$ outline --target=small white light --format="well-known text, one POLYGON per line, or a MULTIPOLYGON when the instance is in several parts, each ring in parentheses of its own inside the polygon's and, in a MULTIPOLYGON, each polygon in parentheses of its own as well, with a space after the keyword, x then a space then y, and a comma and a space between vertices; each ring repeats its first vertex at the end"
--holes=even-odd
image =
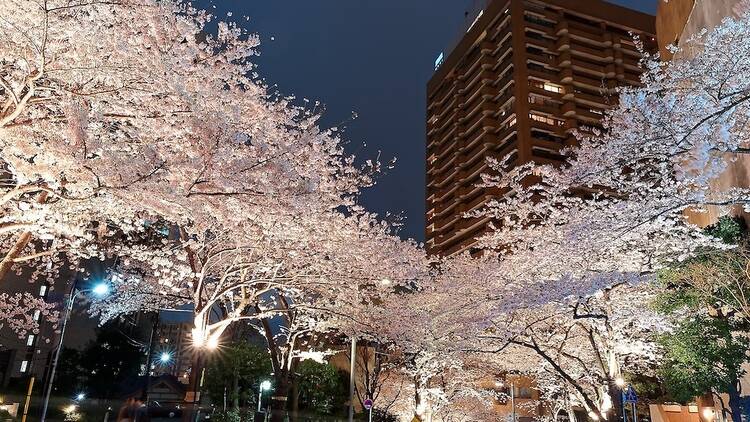
POLYGON ((271 388, 271 382, 267 380, 264 380, 260 385, 260 387, 261 391, 268 390, 272 389, 271 388))
POLYGON ((83 393, 79 393, 78 395, 77 393, 76 399, 79 400, 79 401, 84 399, 85 398, 85 394, 83 393))
POLYGON ((380 281, 380 282, 382 285, 387 286, 391 284, 393 282, 387 278, 385 278, 380 281))
POLYGON ((495 387, 498 388, 502 388, 504 387, 504 383, 501 381, 496 381, 495 383, 495 387))
POLYGON ((615 384, 619 387, 621 388, 625 386, 625 380, 621 377, 617 377, 615 381, 615 384))
POLYGON ((715 410, 711 408, 704 408, 702 412, 704 418, 708 421, 710 421, 714 419, 715 415, 715 410))
POLYGON ((163 363, 167 363, 171 361, 171 354, 167 352, 163 352, 160 356, 160 361, 163 363))

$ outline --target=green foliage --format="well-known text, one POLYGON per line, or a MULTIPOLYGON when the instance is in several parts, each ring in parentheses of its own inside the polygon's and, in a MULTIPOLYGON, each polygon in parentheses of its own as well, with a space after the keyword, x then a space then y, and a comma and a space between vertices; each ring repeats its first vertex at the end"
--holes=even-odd
POLYGON ((62 348, 60 356, 56 376, 58 380, 65 380, 65 382, 56 383, 55 394, 69 397, 81 391, 89 391, 85 387, 87 383, 86 375, 87 371, 83 361, 82 352, 71 348, 62 348))
POLYGON ((743 220, 739 218, 726 216, 720 218, 718 222, 713 225, 706 228, 705 231, 707 234, 720 239, 727 244, 738 244, 742 238, 746 236, 747 232, 747 228, 743 220))
POLYGON ((750 280, 747 273, 750 268, 750 243, 747 239, 747 231, 743 221, 725 216, 716 224, 706 229, 707 233, 721 239, 726 243, 737 246, 727 250, 704 250, 692 258, 674 267, 663 270, 658 273, 658 278, 662 291, 655 303, 657 309, 666 314, 672 314, 678 311, 703 311, 710 309, 719 311, 725 315, 732 315, 748 318, 750 307, 750 280))
POLYGON ((750 342, 747 337, 736 335, 734 328, 729 320, 703 316, 699 316, 682 322, 675 332, 661 338, 660 342, 666 353, 666 361, 660 372, 671 395, 678 401, 687 402, 698 396, 710 391, 726 392, 744 373, 740 366, 748 359, 747 352, 750 342))
POLYGON ((660 272, 657 277, 663 290, 654 304, 660 312, 674 317, 677 326, 673 332, 660 338, 660 343, 665 353, 665 362, 660 369, 660 375, 673 399, 684 402, 692 401, 696 397, 712 391, 728 393, 734 389, 739 379, 745 372, 740 368, 748 359, 747 351, 750 344, 747 333, 748 302, 743 298, 750 297, 750 282, 746 271, 750 262, 750 249, 747 242, 747 228, 741 220, 724 216, 716 224, 706 229, 706 233, 738 247, 728 250, 706 250, 680 265, 660 272))
POLYGON ((233 409, 225 412, 218 412, 211 416, 211 420, 215 422, 238 422, 249 421, 253 420, 254 415, 254 411, 252 409, 243 411, 238 409, 233 409))
POLYGON ((212 403, 218 406, 223 404, 224 394, 226 390, 228 404, 232 407, 238 407, 249 404, 255 404, 257 399, 258 387, 261 381, 270 380, 272 371, 270 357, 268 350, 246 343, 238 343, 222 349, 207 367, 205 387, 212 403))
MULTIPOLYGON (((118 329, 116 323, 112 323, 99 328, 95 340, 90 343, 80 355, 81 365, 86 368, 85 379, 86 390, 90 397, 103 398, 115 398, 119 393, 116 388, 125 380, 137 376, 140 370, 140 364, 145 358, 140 348, 132 344, 118 329)), ((74 366, 71 370, 75 370, 74 366)))
POLYGON ((323 364, 313 361, 308 360, 302 362, 297 369, 299 384, 300 403, 302 407, 324 414, 328 414, 334 409, 340 409, 344 408, 344 403, 347 399, 347 382, 342 374, 333 366, 329 364, 323 364))

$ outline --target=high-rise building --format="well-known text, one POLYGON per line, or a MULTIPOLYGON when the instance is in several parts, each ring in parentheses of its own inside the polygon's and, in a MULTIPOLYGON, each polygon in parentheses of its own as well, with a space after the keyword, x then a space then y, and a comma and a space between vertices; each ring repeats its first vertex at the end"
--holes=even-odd
POLYGON ((559 149, 576 144, 571 132, 575 129, 584 130, 599 127, 602 114, 616 102, 616 87, 639 84, 641 54, 634 37, 638 37, 649 51, 655 49, 655 20, 653 16, 598 0, 493 0, 480 2, 483 7, 474 15, 468 16, 470 25, 451 52, 440 54, 435 64, 436 70, 427 87, 427 160, 426 237, 428 251, 435 254, 452 254, 469 250, 477 238, 487 230, 489 219, 464 218, 465 213, 478 208, 501 193, 479 186, 482 174, 488 171, 487 158, 507 159, 510 165, 519 165, 532 161, 539 163, 560 163, 563 159, 559 149))

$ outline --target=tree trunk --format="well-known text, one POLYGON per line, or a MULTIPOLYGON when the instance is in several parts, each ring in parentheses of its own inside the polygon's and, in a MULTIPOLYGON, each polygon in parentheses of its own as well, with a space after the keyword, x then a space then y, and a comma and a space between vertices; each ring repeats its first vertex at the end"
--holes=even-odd
MULTIPOLYGON (((4 279, 13 264, 15 259, 19 257, 24 248, 28 245, 32 237, 32 233, 28 231, 21 234, 16 242, 0 261, 0 282, 4 279)), ((41 204, 45 203, 48 197, 48 192, 41 192, 37 199, 37 203, 41 204)))
POLYGON ((298 421, 299 403, 299 381, 297 376, 291 381, 291 414, 290 421, 298 421))
POLYGON ((728 386, 729 404, 730 409, 733 422, 743 422, 743 411, 741 403, 741 399, 739 391, 737 387, 738 381, 734 381, 731 385, 728 386))
POLYGON ((238 411, 240 407, 239 396, 240 396, 239 391, 239 376, 236 370, 233 375, 232 386, 232 404, 233 410, 238 411))
POLYGON ((612 408, 610 412, 613 415, 606 420, 613 422, 618 421, 623 421, 623 408, 624 404, 622 401, 622 389, 616 385, 614 380, 610 379, 608 382, 608 392, 610 396, 612 403, 612 408))
POLYGON ((204 353, 202 349, 195 349, 192 358, 192 364, 187 391, 187 395, 192 393, 192 401, 185 400, 185 407, 183 411, 183 422, 192 422, 195 418, 199 407, 200 399, 199 401, 200 394, 204 363, 203 354, 204 353))
POLYGON ((275 383, 270 402, 271 416, 271 422, 284 422, 287 408, 287 401, 289 393, 289 378, 287 373, 280 373, 275 379, 275 383))

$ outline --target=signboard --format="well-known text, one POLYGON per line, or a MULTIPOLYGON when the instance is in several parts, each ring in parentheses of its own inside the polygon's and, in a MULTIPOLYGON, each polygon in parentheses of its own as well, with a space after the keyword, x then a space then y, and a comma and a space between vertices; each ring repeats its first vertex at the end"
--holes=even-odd
POLYGON ((623 391, 623 403, 627 404, 631 403, 633 404, 637 403, 638 399, 638 398, 635 391, 632 387, 633 386, 629 386, 626 390, 623 391))
POLYGON ((373 406, 373 402, 370 398, 364 400, 363 405, 365 409, 370 410, 373 406))

